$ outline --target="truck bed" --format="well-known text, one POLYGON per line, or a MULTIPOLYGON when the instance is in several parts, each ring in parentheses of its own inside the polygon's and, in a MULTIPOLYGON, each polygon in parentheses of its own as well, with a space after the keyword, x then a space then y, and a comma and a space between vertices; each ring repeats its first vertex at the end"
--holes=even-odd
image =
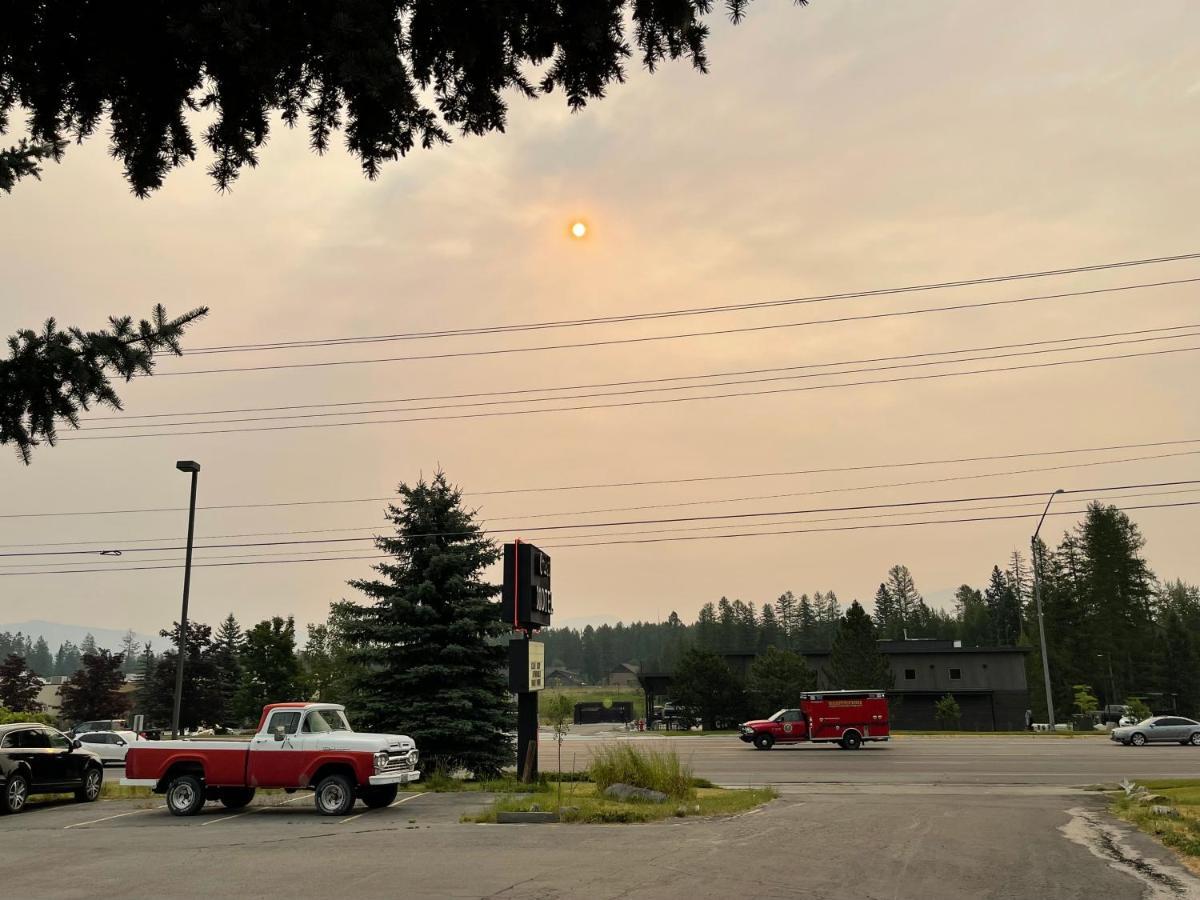
POLYGON ((203 764, 207 783, 213 786, 245 786, 246 781, 249 744, 240 741, 202 740, 177 740, 141 743, 131 745, 126 758, 124 783, 154 785, 171 766, 178 762, 198 762, 203 764))

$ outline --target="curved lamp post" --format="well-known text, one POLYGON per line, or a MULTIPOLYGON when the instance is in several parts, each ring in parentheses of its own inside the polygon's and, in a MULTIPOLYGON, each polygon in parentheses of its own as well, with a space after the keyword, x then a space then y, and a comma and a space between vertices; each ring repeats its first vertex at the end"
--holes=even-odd
POLYGON ((1057 495, 1065 493, 1063 489, 1057 489, 1049 497, 1042 515, 1031 539, 1031 549, 1034 583, 1033 588, 1039 629, 1040 649, 1042 662, 1049 728, 1052 733, 1055 729, 1055 719, 1050 675, 1041 599, 1039 556, 1037 546, 1038 536, 1053 500, 1057 495))

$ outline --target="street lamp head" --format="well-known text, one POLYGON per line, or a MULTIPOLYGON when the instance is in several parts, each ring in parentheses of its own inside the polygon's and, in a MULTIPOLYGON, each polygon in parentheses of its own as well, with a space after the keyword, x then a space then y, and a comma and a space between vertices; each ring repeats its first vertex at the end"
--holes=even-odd
POLYGON ((1058 489, 1054 492, 1056 495, 1065 493, 1065 490, 1060 488, 1061 489, 1058 489))
POLYGON ((189 460, 176 461, 176 467, 179 471, 194 473, 198 473, 200 469, 199 463, 189 460))

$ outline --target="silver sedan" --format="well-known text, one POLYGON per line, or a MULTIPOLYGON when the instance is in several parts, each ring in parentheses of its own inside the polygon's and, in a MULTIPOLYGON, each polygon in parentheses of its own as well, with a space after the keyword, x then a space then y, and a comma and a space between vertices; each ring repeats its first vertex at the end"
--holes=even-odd
POLYGON ((1137 724, 1115 728, 1111 733, 1111 740, 1127 745, 1142 746, 1153 742, 1187 744, 1200 747, 1200 722, 1178 716, 1159 716, 1145 719, 1137 724))

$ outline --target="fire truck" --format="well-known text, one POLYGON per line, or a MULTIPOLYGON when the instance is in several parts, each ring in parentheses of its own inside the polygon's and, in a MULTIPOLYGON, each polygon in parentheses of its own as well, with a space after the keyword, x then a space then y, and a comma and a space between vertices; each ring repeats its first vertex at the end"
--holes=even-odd
POLYGON ((881 691, 824 691, 800 694, 800 708, 782 709, 767 719, 748 721, 739 726, 739 738, 759 750, 770 750, 775 744, 808 742, 815 743, 837 743, 842 749, 858 750, 864 742, 888 742, 890 734, 887 696, 881 691))

